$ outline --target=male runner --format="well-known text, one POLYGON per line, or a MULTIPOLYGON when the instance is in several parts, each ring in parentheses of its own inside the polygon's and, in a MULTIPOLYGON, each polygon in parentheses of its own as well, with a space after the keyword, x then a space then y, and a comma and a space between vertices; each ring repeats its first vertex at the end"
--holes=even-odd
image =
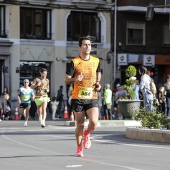
POLYGON ((91 39, 88 37, 80 37, 79 41, 79 45, 80 55, 74 58, 70 63, 68 68, 67 69, 65 79, 65 83, 68 84, 73 84, 72 97, 71 103, 72 109, 74 112, 77 125, 75 132, 76 139, 77 143, 77 150, 75 156, 83 156, 83 149, 82 144, 83 143, 83 144, 85 149, 89 149, 91 145, 90 137, 90 133, 97 127, 99 113, 98 104, 98 96, 97 92, 101 90, 101 86, 99 83, 101 79, 100 64, 100 63, 99 59, 90 55, 91 49, 91 39), (89 123, 87 129, 83 132, 84 128, 85 116, 85 112, 86 112, 89 118, 89 123), (82 142, 84 135, 84 143, 82 142))

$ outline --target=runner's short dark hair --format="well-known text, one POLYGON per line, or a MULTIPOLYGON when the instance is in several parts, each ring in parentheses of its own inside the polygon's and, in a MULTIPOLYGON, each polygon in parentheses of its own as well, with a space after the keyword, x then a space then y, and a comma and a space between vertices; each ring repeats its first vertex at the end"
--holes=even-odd
POLYGON ((81 47, 83 39, 84 40, 90 40, 92 42, 91 38, 89 37, 91 36, 82 36, 84 37, 80 37, 79 40, 79 47, 81 47))
POLYGON ((48 72, 49 71, 45 68, 42 68, 40 72, 41 73, 45 72, 44 71, 48 72))

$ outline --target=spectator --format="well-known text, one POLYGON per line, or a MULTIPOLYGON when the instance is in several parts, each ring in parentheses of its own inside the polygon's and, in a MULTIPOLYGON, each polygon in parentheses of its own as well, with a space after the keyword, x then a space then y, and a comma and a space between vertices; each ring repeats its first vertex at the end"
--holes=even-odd
POLYGON ((71 106, 72 94, 73 89, 73 85, 71 84, 68 91, 68 107, 69 115, 71 115, 72 110, 71 106))
POLYGON ((31 102, 31 106, 29 111, 31 118, 31 119, 35 120, 36 118, 35 117, 37 116, 35 116, 37 109, 36 104, 34 99, 32 99, 31 102))
POLYGON ((116 104, 118 105, 118 100, 122 98, 124 98, 125 95, 127 95, 127 92, 128 91, 124 90, 123 86, 122 86, 118 84, 117 86, 118 90, 115 95, 116 104))
POLYGON ((10 104, 11 107, 10 101, 10 97, 9 92, 7 87, 4 87, 4 92, 3 90, 2 96, 4 96, 4 98, 6 101, 7 102, 10 104))
POLYGON ((118 119, 122 119, 122 116, 119 110, 118 101, 119 99, 124 98, 125 95, 127 95, 127 91, 125 89, 124 91, 123 85, 122 87, 119 83, 117 86, 118 90, 116 93, 115 98, 117 106, 117 113, 118 115, 114 116, 118 118, 118 119))
POLYGON ((133 87, 132 88, 133 91, 135 91, 135 99, 139 100, 139 81, 138 80, 134 80, 135 83, 133 87))
POLYGON ((10 96, 8 90, 8 88, 6 87, 4 87, 4 92, 2 94, 6 100, 9 100, 10 96))
POLYGON ((57 111, 58 103, 60 102, 56 101, 56 97, 52 97, 51 103, 52 109, 52 120, 56 120, 55 116, 57 111))
POLYGON ((164 86, 161 86, 159 89, 158 98, 159 106, 158 107, 159 111, 163 113, 164 115, 165 113, 165 107, 166 99, 165 94, 165 90, 164 86))
POLYGON ((52 114, 52 107, 51 102, 50 100, 47 104, 48 113, 51 114, 52 114))
POLYGON ((170 108, 170 75, 168 75, 167 78, 167 80, 165 84, 164 85, 166 97, 167 111, 166 115, 167 113, 167 117, 168 116, 170 108))
POLYGON ((112 91, 110 89, 110 84, 106 84, 105 86, 104 97, 104 113, 105 117, 107 120, 112 119, 111 107, 112 105, 112 91))
POLYGON ((57 110, 57 114, 59 117, 63 117, 64 111, 64 102, 63 98, 64 100, 63 90, 63 86, 60 86, 60 87, 57 94, 57 99, 56 97, 57 102, 59 102, 57 110))
POLYGON ((101 110, 102 106, 102 93, 101 92, 102 91, 98 92, 98 97, 99 111, 99 120, 101 120, 102 116, 101 110))
POLYGON ((5 118, 5 120, 9 120, 10 119, 11 111, 11 106, 8 100, 7 99, 6 107, 4 113, 3 112, 2 117, 3 121, 5 118))
POLYGON ((153 110, 153 101, 154 97, 151 91, 150 86, 151 79, 149 75, 148 77, 147 70, 147 68, 143 66, 140 66, 139 69, 139 74, 141 75, 140 88, 141 91, 143 96, 143 102, 144 108, 145 106, 147 110, 153 110))

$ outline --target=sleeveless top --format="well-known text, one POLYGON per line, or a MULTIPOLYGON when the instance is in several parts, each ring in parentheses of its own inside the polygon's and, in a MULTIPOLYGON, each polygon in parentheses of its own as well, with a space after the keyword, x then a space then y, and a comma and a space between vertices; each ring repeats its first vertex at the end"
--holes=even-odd
POLYGON ((35 88, 35 92, 36 96, 47 96, 47 91, 46 90, 49 86, 49 80, 47 78, 44 80, 43 81, 40 79, 41 78, 36 78, 33 80, 33 84, 37 85, 36 84, 40 81, 42 81, 42 85, 35 88))
POLYGON ((84 60, 79 56, 78 56, 72 60, 74 67, 74 73, 73 77, 77 77, 81 72, 83 75, 84 76, 82 81, 79 81, 74 83, 74 87, 72 91, 72 99, 83 99, 87 100, 92 99, 98 99, 98 94, 95 90, 96 76, 96 72, 98 72, 99 68, 99 59, 95 57, 91 56, 90 56, 89 60, 84 60))

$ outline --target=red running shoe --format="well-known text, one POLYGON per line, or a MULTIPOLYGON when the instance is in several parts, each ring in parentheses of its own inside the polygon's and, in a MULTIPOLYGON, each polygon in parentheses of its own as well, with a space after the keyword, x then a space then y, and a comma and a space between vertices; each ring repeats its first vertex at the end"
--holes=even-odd
POLYGON ((77 149, 75 156, 78 157, 83 157, 83 150, 82 146, 78 146, 77 149))
POLYGON ((91 135, 86 132, 88 131, 84 131, 84 147, 85 149, 89 149, 91 145, 90 136, 91 135))

